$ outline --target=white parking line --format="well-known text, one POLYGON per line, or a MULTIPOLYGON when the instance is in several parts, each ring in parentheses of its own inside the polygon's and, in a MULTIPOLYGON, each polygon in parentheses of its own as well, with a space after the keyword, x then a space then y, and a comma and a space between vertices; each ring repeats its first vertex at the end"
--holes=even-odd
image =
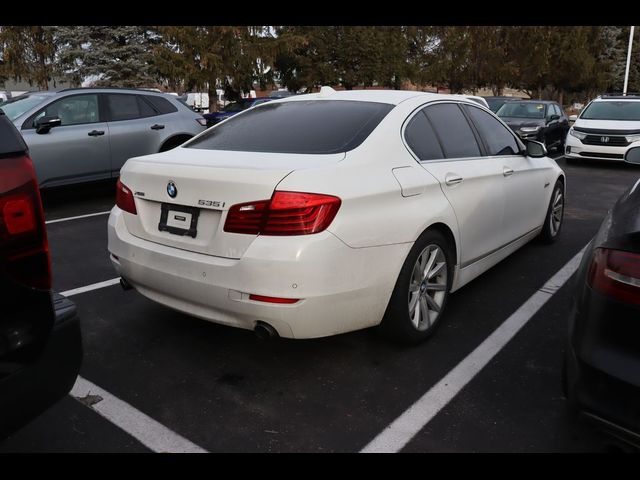
POLYGON ((68 297, 82 293, 94 290, 111 286, 119 283, 121 277, 117 277, 112 279, 78 288, 60 292, 61 295, 68 297))
POLYGON ((79 376, 69 395, 95 411, 100 415, 126 432, 151 450, 157 453, 208 453, 207 451, 191 442, 143 413, 94 384, 79 376))
POLYGON ((361 450, 361 453, 398 452, 459 393, 517 333, 562 286, 578 268, 584 248, 576 255, 550 279, 473 351, 443 378, 361 450))
POLYGON ((76 216, 58 219, 50 220, 45 222, 46 224, 50 224, 68 221, 79 219, 87 218, 96 216, 105 215, 110 213, 110 211, 102 211, 104 212, 100 212, 89 214, 76 216))

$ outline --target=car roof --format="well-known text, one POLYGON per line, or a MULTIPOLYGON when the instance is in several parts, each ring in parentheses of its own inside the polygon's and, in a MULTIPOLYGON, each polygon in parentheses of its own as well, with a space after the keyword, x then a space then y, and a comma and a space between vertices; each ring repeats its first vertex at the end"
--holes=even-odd
POLYGON ((556 104, 557 102, 550 100, 545 100, 525 99, 521 99, 519 100, 515 100, 511 103, 527 103, 546 104, 556 104))
POLYGON ((113 87, 77 87, 75 88, 69 88, 57 91, 58 94, 63 93, 84 92, 84 91, 100 93, 111 93, 116 92, 131 93, 160 96, 169 96, 175 98, 175 95, 169 95, 166 93, 148 89, 144 88, 135 88, 113 87))
POLYGON ((622 96, 624 95, 602 95, 593 100, 596 101, 619 101, 621 100, 636 101, 640 100, 640 96, 632 95, 622 96))
POLYGON ((324 90, 328 87, 323 87, 322 91, 317 93, 297 95, 281 99, 274 99, 273 102, 286 102, 316 100, 330 100, 361 101, 385 103, 397 105, 406 100, 413 98, 422 97, 426 100, 462 100, 477 105, 479 104, 471 100, 465 95, 456 95, 438 94, 425 92, 401 90, 348 90, 336 91, 332 89, 324 90))

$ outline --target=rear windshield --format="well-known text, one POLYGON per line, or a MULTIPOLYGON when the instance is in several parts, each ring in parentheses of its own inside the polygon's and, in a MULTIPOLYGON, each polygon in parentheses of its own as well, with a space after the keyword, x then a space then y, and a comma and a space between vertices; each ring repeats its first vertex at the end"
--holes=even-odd
POLYGON ((532 118, 544 118, 545 114, 545 105, 541 103, 529 103, 507 102, 498 109, 497 114, 500 117, 532 118))
POLYGON ((640 101, 601 101, 597 102, 593 102, 584 110, 580 116, 581 119, 606 120, 627 120, 636 121, 640 120, 640 101))
POLYGON ((276 153, 329 154, 349 151, 360 145, 394 106, 390 104, 373 102, 325 100, 310 100, 279 103, 267 103, 238 115, 211 129, 189 143, 184 147, 202 149, 276 153))

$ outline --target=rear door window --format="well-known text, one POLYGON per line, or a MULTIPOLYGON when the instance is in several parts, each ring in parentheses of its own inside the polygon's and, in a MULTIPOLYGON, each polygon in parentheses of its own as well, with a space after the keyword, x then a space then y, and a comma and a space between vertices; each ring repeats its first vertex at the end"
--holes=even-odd
POLYGON ((481 156, 480 149, 473 132, 467 120, 457 104, 451 103, 429 106, 424 110, 432 125, 441 143, 446 158, 456 158, 477 157, 481 156))
POLYGON ((520 149, 516 140, 510 130, 488 113, 478 108, 468 105, 463 106, 469 114, 483 140, 487 150, 487 154, 491 156, 510 155, 517 155, 520 149))
POLYGON ((438 159, 444 158, 444 154, 433 129, 423 109, 412 118, 406 128, 404 133, 407 144, 415 154, 422 161, 438 159))
POLYGON ((157 114, 153 108, 139 96, 134 94, 108 94, 106 95, 110 121, 118 121, 149 117, 157 114))
POLYGON ((173 113, 178 111, 177 107, 168 100, 164 98, 158 96, 150 95, 143 95, 144 99, 152 105, 159 114, 173 113))
POLYGON ((189 148, 257 152, 313 154, 328 154, 344 152, 354 149, 361 144, 394 106, 386 103, 338 100, 309 100, 307 101, 292 101, 281 103, 269 102, 255 109, 251 109, 236 115, 209 130, 183 147, 189 148))

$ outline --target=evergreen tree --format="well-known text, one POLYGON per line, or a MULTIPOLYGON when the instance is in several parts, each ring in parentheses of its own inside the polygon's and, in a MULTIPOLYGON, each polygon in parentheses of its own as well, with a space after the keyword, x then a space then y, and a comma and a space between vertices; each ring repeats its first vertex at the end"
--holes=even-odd
POLYGON ((75 27, 57 27, 57 35, 60 46, 58 61, 60 73, 78 82, 92 78, 94 86, 134 87, 148 87, 157 83, 152 73, 152 45, 156 40, 157 36, 150 28, 138 26, 77 26, 75 27))

